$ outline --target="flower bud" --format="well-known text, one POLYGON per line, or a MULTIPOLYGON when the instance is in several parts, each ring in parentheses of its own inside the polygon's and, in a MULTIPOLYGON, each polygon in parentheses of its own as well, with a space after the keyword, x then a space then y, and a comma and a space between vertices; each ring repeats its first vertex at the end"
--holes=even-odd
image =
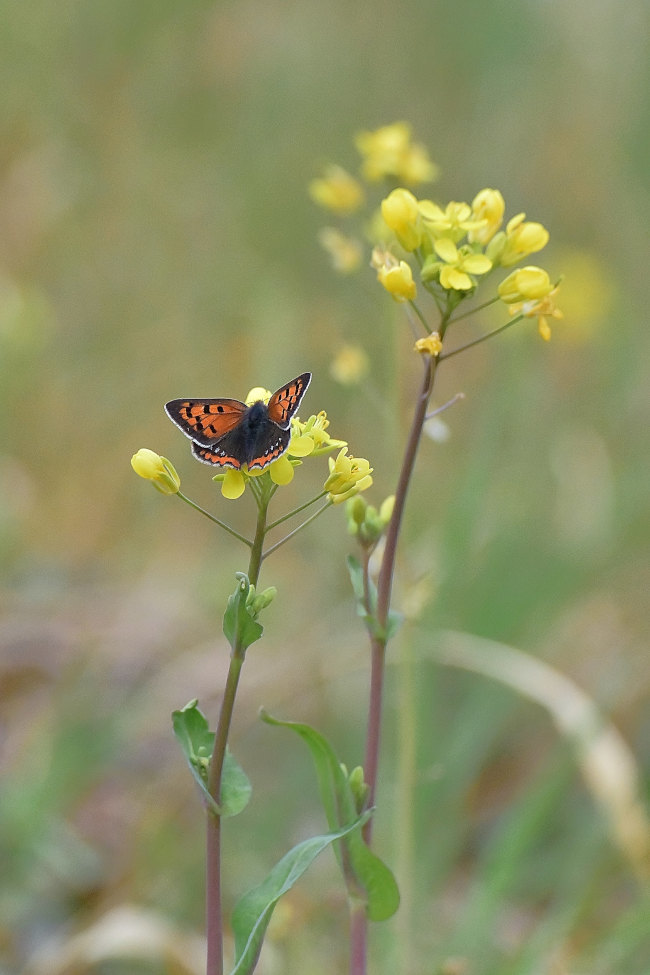
POLYGON ((131 466, 138 476, 151 481, 156 489, 162 493, 170 495, 178 493, 180 486, 180 477, 169 460, 146 448, 141 448, 131 459, 131 466))
POLYGON ((547 272, 541 268, 534 266, 528 266, 514 271, 504 279, 498 287, 498 293, 500 297, 506 304, 510 304, 522 301, 538 300, 549 294, 553 287, 547 272))
POLYGON ((414 195, 404 188, 396 188, 381 202, 381 210, 383 218, 388 227, 395 233, 401 245, 408 251, 414 251, 422 241, 422 230, 418 203, 414 195))

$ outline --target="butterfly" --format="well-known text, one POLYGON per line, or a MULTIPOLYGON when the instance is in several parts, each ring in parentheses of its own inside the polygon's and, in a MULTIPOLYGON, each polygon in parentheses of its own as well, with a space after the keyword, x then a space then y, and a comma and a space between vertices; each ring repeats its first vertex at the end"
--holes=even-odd
POLYGON ((283 455, 288 448, 291 434, 291 422, 311 381, 311 373, 304 373, 280 388, 271 397, 266 405, 261 399, 248 406, 239 400, 222 398, 206 399, 175 399, 164 405, 167 415, 192 442, 192 453, 199 461, 215 467, 240 469, 244 464, 249 469, 256 468, 263 469, 283 455))

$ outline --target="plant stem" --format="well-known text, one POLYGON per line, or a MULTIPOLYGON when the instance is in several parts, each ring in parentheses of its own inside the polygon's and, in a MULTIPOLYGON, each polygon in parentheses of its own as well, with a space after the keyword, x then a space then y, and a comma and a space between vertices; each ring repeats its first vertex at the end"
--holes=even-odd
POLYGON ((217 525, 251 549, 253 543, 248 539, 233 529, 224 522, 217 518, 187 497, 178 490, 177 496, 195 510, 202 514, 215 524, 217 525))
POLYGON ((480 337, 446 353, 441 353, 438 359, 440 361, 447 359, 479 344, 487 340, 511 327, 523 319, 524 315, 519 315, 501 326, 481 336, 480 337))
POLYGON ((477 312, 490 306, 500 300, 498 295, 468 310, 449 319, 448 324, 451 324, 471 316, 477 312))
POLYGON ((364 903, 356 902, 350 907, 350 975, 365 975, 367 968, 367 922, 364 903))
POLYGON ((313 521, 329 507, 331 506, 333 502, 329 501, 311 515, 304 521, 285 536, 266 550, 262 555, 262 559, 266 559, 267 557, 292 538, 305 527, 313 521))
MULTIPOLYGON (((207 958, 206 975, 223 975, 223 924, 221 894, 221 817, 208 810, 206 829, 206 920, 207 958)), ((238 684, 245 657, 245 649, 237 644, 232 648, 230 661, 208 774, 208 789, 216 803, 220 804, 222 774, 238 684)), ((248 577, 251 584, 257 586, 261 566, 263 544, 266 532, 266 517, 270 497, 260 499, 255 537, 251 544, 248 577)))
MULTIPOLYGON (((439 358, 425 356, 420 394, 417 401, 396 490, 393 512, 387 531, 384 551, 377 582, 377 605, 375 615, 380 634, 371 633, 371 664, 368 721, 364 767, 364 778, 368 787, 367 808, 375 804, 379 755, 386 645, 387 645, 386 627, 389 613, 398 538, 407 495, 430 399, 439 358)), ((351 908, 351 936, 350 975, 365 975, 367 950, 367 917, 356 905, 351 908)), ((372 834, 372 816, 363 827, 362 834, 365 842, 370 845, 372 834)), ((439 335, 444 336, 447 321, 443 317, 439 335)))
MULTIPOLYGON (((438 359, 426 356, 421 389, 417 402, 396 491, 393 513, 387 530, 385 547, 377 582, 377 603, 376 616, 379 627, 385 631, 389 612, 397 545, 406 498, 434 380, 438 359)), ((372 635, 371 640, 371 675, 368 723, 364 769, 366 783, 369 787, 368 806, 374 805, 377 779, 386 637, 372 635)), ((364 839, 369 843, 372 833, 372 818, 364 825, 364 839)))
POLYGON ((320 493, 308 501, 300 505, 270 524, 266 526, 266 531, 269 532, 305 509, 324 497, 328 493, 325 491, 321 491, 320 493))

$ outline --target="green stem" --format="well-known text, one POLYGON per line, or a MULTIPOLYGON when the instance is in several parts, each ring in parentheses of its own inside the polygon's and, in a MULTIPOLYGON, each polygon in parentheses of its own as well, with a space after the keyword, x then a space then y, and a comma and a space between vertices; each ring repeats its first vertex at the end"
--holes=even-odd
POLYGON ((425 330, 425 334, 430 334, 431 330, 425 318, 414 301, 407 302, 414 312, 425 330))
POLYGON ((304 510, 324 497, 327 493, 326 491, 322 491, 310 500, 292 510, 268 525, 266 529, 267 533, 292 517, 304 510))
POLYGON ((445 353, 441 353, 438 358, 438 361, 443 361, 483 342, 493 337, 511 327, 523 319, 525 315, 519 315, 503 325, 464 345, 445 353))
POLYGON ((451 324, 464 319, 490 306, 500 300, 500 297, 497 295, 481 304, 478 305, 460 314, 450 318, 448 324, 451 324))
POLYGON ((195 510, 202 514, 212 522, 220 527, 251 549, 253 543, 248 539, 217 518, 201 507, 179 491, 176 496, 195 510))
POLYGON ((264 552, 262 555, 263 560, 296 535, 300 531, 316 519, 321 514, 334 503, 329 501, 298 526, 264 552))
MULTIPOLYGON (((221 817, 208 810, 206 830, 206 918, 207 960, 206 975, 223 975, 223 924, 221 894, 221 817)), ((208 789, 216 804, 220 803, 223 768, 237 690, 245 655, 245 648, 237 644, 232 647, 231 656, 215 737, 208 775, 208 789)), ((266 532, 266 519, 270 494, 258 501, 258 513, 255 537, 250 545, 251 551, 249 562, 248 577, 251 584, 257 586, 261 567, 263 542, 266 532)))

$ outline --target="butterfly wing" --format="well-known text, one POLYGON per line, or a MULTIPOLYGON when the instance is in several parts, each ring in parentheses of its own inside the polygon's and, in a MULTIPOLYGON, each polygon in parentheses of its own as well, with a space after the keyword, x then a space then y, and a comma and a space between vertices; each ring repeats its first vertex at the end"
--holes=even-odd
POLYGON ((192 452, 194 457, 207 465, 221 469, 228 468, 240 469, 243 463, 247 464, 248 469, 255 468, 262 470, 275 460, 282 456, 288 447, 291 435, 289 430, 281 430, 267 419, 253 433, 249 439, 239 428, 227 433, 218 443, 208 447, 204 447, 196 442, 192 443, 192 452))
POLYGON ((222 446, 205 447, 196 442, 192 442, 192 454, 198 460, 207 465, 223 469, 228 468, 240 469, 242 465, 241 461, 231 453, 228 452, 230 448, 222 446))
POLYGON ((238 400, 222 398, 218 399, 179 399, 170 401, 164 406, 167 414, 186 436, 203 447, 209 448, 214 446, 227 434, 237 427, 247 410, 246 405, 238 400))
POLYGON ((273 394, 268 403, 268 413, 269 419, 283 430, 289 430, 292 417, 296 414, 305 393, 311 381, 311 373, 304 373, 282 387, 273 394))

